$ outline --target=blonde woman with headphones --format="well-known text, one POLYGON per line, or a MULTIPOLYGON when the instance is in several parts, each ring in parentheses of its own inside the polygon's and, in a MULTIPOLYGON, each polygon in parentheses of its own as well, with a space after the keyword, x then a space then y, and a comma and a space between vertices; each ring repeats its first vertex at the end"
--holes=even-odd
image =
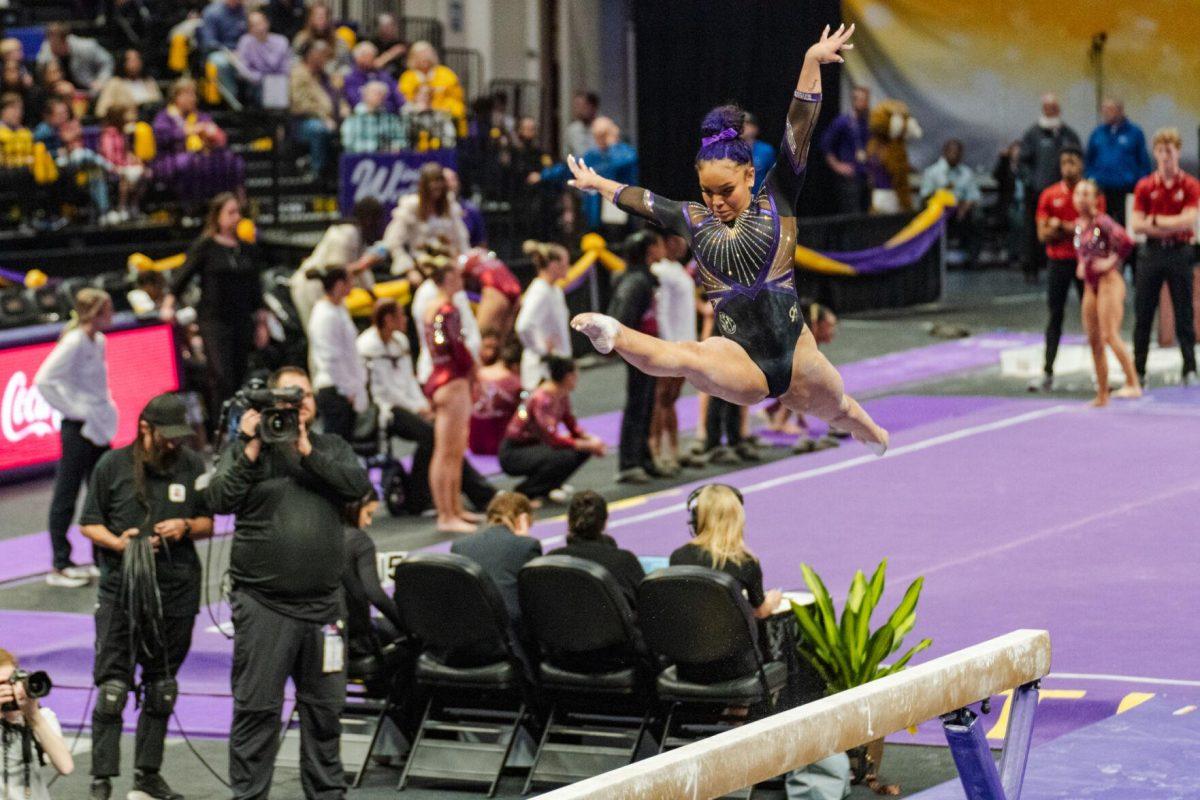
POLYGON ((77 588, 87 585, 92 577, 99 576, 95 566, 75 566, 71 559, 71 545, 66 535, 74 517, 80 488, 88 481, 95 465, 118 431, 118 411, 109 386, 104 331, 112 324, 113 300, 104 290, 85 287, 77 293, 71 319, 54 348, 36 373, 34 384, 48 404, 62 415, 60 432, 61 450, 49 512, 49 529, 53 551, 53 565, 45 580, 48 585, 64 588, 77 588))

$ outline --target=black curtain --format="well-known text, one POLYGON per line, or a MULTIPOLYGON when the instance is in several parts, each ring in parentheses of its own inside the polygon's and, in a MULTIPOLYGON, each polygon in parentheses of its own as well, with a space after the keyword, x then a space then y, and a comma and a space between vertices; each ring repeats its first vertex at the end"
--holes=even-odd
MULTIPOLYGON (((638 130, 641 183, 661 195, 682 200, 700 200, 693 159, 699 146, 699 123, 710 108, 725 102, 736 102, 759 117, 762 139, 777 147, 783 136, 784 120, 807 48, 816 41, 826 23, 836 28, 841 16, 841 0, 635 0, 638 130)), ((809 173, 798 211, 803 216, 817 215, 828 203, 830 174, 816 145, 810 149, 809 173)), ((814 141, 840 109, 840 66, 828 65, 822 68, 824 102, 814 141)))

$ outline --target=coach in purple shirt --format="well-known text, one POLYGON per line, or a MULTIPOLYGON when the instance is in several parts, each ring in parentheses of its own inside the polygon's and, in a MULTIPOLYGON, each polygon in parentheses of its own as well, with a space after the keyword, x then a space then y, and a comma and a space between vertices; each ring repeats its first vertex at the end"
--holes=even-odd
POLYGON ((291 49, 289 41, 283 36, 270 31, 269 18, 259 10, 248 15, 248 32, 240 38, 237 45, 235 65, 242 80, 251 87, 250 91, 256 101, 261 102, 262 81, 268 76, 289 76, 291 65, 291 49))
POLYGON ((374 65, 379 51, 373 43, 364 41, 356 45, 352 51, 354 66, 344 79, 343 94, 351 108, 355 108, 361 100, 362 90, 366 84, 376 81, 383 83, 389 87, 388 95, 384 103, 385 110, 392 113, 399 113, 404 103, 404 98, 399 94, 397 80, 385 69, 375 69, 374 65))
POLYGON ((869 136, 868 121, 870 102, 870 89, 864 86, 857 86, 853 91, 851 112, 838 116, 821 137, 819 144, 837 180, 836 213, 847 214, 865 213, 868 209, 870 197, 866 158, 866 148, 869 136))

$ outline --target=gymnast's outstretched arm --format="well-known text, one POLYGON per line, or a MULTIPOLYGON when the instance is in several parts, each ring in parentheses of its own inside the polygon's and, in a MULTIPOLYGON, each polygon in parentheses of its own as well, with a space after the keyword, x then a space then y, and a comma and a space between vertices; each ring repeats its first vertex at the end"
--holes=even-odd
POLYGON ((601 176, 581 159, 569 154, 566 164, 574 176, 567 184, 579 190, 597 192, 606 200, 612 202, 626 212, 639 216, 685 237, 690 234, 682 203, 662 197, 642 188, 619 183, 601 176))

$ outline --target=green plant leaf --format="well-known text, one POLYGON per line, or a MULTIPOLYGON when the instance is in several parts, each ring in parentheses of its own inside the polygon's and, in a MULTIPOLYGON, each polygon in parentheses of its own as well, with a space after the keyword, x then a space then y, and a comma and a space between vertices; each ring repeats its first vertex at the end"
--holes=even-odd
POLYGON ((872 609, 877 606, 882 596, 885 585, 885 577, 887 562, 886 557, 880 563, 873 574, 869 582, 869 587, 868 596, 870 599, 870 606, 872 609))
POLYGON ((799 648, 798 651, 800 656, 813 667, 826 687, 827 692, 836 691, 840 689, 835 688, 835 682, 832 676, 833 672, 828 667, 828 665, 811 653, 803 648, 799 648))
POLYGON ((915 624, 916 616, 914 612, 899 623, 896 627, 896 637, 893 646, 893 650, 898 650, 902 644, 904 638, 911 631, 915 624))
POLYGON ((826 638, 832 650, 836 652, 841 644, 837 623, 837 616, 834 610, 831 596, 822 580, 816 572, 806 564, 802 564, 801 568, 806 584, 814 596, 819 613, 818 618, 824 630, 826 638))
POLYGON ((886 623, 872 635, 867 647, 866 657, 855 677, 857 686, 874 679, 880 663, 891 651, 894 638, 894 629, 886 623))
POLYGON ((899 630, 901 623, 910 615, 914 613, 924 581, 924 577, 918 577, 908 588, 900 603, 892 613, 887 621, 895 630, 899 630))
POLYGON ((893 674, 905 668, 910 659, 916 654, 928 648, 932 643, 932 639, 926 638, 921 640, 918 644, 909 649, 903 656, 885 670, 880 673, 879 677, 883 677, 887 675, 893 674))

